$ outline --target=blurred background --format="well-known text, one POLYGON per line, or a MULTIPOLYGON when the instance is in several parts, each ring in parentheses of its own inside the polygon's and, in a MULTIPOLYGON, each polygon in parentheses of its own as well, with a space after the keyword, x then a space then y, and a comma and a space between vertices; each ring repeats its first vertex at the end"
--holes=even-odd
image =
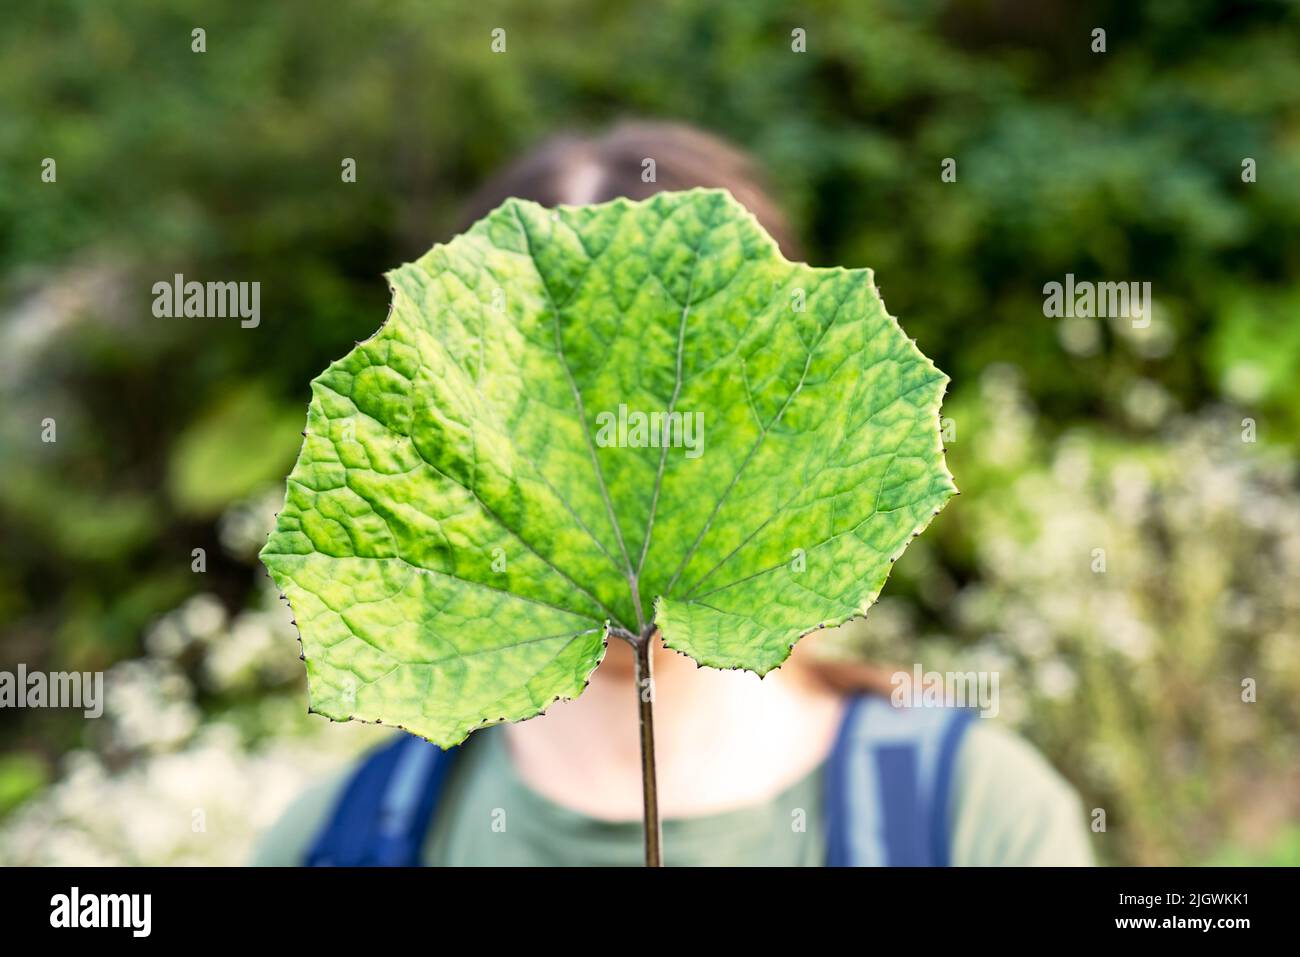
POLYGON ((105 670, 105 716, 86 722, 78 711, 0 710, 0 863, 237 863, 298 789, 387 731, 309 718, 291 618, 256 559, 301 439, 309 379, 382 323, 389 296, 381 273, 453 234, 464 199, 485 177, 549 134, 637 117, 682 120, 729 138, 758 157, 814 265, 872 266, 890 310, 954 381, 945 409, 950 466, 963 492, 906 553, 872 614, 835 636, 834 651, 876 661, 1001 671, 1001 717, 1040 746, 1108 822, 1093 842, 1101 861, 1121 864, 1300 863, 1300 98, 1300 13, 1293 2, 1073 2, 1062 0, 850 0, 612 5, 597 0, 228 4, 51 0, 7 8, 0 34, 0 670, 105 670), (261 325, 153 317, 151 284, 173 275, 261 281, 261 325), (1152 322, 1044 318, 1042 286, 1069 273, 1080 279, 1152 282, 1152 322), (57 182, 41 182, 43 158, 57 159, 57 182), (193 28, 206 29, 206 54, 190 51, 193 28), (957 182, 940 181, 944 158, 957 159, 957 182), (356 183, 341 182, 341 161, 356 159, 356 183), (57 442, 41 442, 43 419, 57 421, 57 442), (807 53, 791 52, 794 29, 806 30, 807 53), (496 27, 506 29, 506 53, 489 49, 496 27), (1096 27, 1106 29, 1106 53, 1091 52, 1096 27), (1243 159, 1256 161, 1257 182, 1242 182, 1243 159), (206 550, 206 572, 192 571, 192 549, 206 550))

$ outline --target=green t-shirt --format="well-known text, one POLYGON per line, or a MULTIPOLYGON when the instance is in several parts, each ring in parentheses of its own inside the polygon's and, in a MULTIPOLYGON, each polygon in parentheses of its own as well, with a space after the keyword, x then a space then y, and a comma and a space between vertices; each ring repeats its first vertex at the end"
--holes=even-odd
MULTIPOLYGON (((423 863, 434 866, 575 866, 638 865, 644 860, 640 821, 603 822, 560 806, 529 788, 514 770, 501 727, 473 734, 456 764, 422 850, 423 863)), ((1034 749, 1017 737, 985 721, 975 721, 963 740, 953 776, 951 853, 954 866, 1037 865, 1088 865, 1093 862, 1084 815, 1076 794, 1034 749)), ((664 861, 675 866, 821 866, 825 858, 824 767, 819 767, 777 796, 753 806, 710 815, 663 821, 664 861)), ((289 866, 301 864, 347 781, 346 772, 303 794, 266 835, 254 856, 254 865, 289 866)))

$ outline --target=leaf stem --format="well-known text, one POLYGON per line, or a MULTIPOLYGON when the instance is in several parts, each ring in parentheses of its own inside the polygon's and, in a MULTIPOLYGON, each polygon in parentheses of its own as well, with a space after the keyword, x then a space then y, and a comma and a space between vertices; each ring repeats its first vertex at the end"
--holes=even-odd
POLYGON ((611 632, 629 643, 635 652, 635 683, 638 705, 643 792, 643 823, 646 867, 662 867, 662 835, 658 809, 657 780, 655 761, 653 711, 654 688, 651 663, 655 627, 652 622, 637 635, 620 628, 614 628, 611 632))

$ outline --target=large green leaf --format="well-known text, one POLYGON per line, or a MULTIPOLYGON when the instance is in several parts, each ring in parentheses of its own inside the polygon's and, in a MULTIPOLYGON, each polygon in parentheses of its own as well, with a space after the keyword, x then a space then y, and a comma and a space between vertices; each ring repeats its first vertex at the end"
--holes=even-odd
POLYGON ((946 379, 887 315, 868 270, 819 269, 787 262, 755 220, 724 191, 694 191, 554 211, 510 199, 465 234, 389 274, 394 303, 385 326, 313 381, 305 444, 288 483, 286 503, 262 557, 296 613, 315 711, 337 719, 383 720, 450 747, 480 725, 535 716, 558 698, 577 696, 600 661, 611 625, 638 632, 652 614, 666 644, 706 665, 766 672, 782 663, 801 633, 863 613, 879 593, 893 562, 954 491, 938 437, 938 410, 946 379), (619 447, 605 427, 622 405, 634 426, 637 411, 702 415, 703 447, 619 447))

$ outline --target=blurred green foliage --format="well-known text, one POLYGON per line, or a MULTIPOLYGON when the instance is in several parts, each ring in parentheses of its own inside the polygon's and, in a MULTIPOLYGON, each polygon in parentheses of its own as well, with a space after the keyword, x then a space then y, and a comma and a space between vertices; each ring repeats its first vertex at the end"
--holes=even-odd
POLYGON ((45 764, 34 755, 22 753, 0 757, 0 816, 12 809, 37 792, 47 782, 48 770, 45 764))
MULTIPOLYGON (((1118 3, 905 0, 641 4, 399 2, 231 4, 53 0, 10 8, 0 22, 0 403, 0 615, 3 661, 38 667, 101 667, 139 655, 149 624, 201 591, 234 613, 255 603, 259 578, 244 512, 276 485, 298 444, 310 377, 377 327, 388 308, 382 272, 451 234, 467 193, 489 173, 550 133, 636 116, 688 120, 754 151, 817 264, 873 267, 890 309, 953 380, 953 468, 964 491, 886 590, 908 609, 909 631, 958 648, 981 647, 1001 629, 968 608, 982 594, 1017 596, 1028 616, 1056 589, 1088 587, 1029 578, 989 558, 989 528, 1019 535, 1022 550, 1056 533, 1033 499, 1062 453, 1081 441, 1099 459, 1177 468, 1180 421, 1219 408, 1217 440, 1245 456, 1235 421, 1253 417, 1263 446, 1292 463, 1300 421, 1300 99, 1297 6, 1280 0, 1237 5, 1191 0, 1118 3), (1043 318, 1041 286, 1070 272, 1081 279, 1151 281, 1157 304, 1151 328, 1043 318), (174 275, 262 282, 262 324, 154 318, 149 288, 174 275), (997 416, 1027 417, 1023 454, 990 457, 997 416), (989 400, 989 369, 1014 368, 1019 412, 989 400), (489 51, 492 28, 507 29, 507 53, 489 51), (1107 53, 1090 52, 1092 28, 1107 29, 1107 53), (807 30, 807 54, 791 53, 792 28, 807 30), (194 547, 208 552, 207 574, 190 573, 194 547), (191 53, 192 28, 206 29, 207 53, 191 53), (357 183, 340 182, 343 158, 357 160, 357 183), (943 158, 957 159, 957 182, 940 182, 943 158), (43 158, 57 160, 57 183, 40 181, 43 158), (1258 183, 1241 181, 1243 158, 1257 161, 1258 183), (44 418, 57 420, 57 443, 40 441, 44 418)), ((1136 682, 1086 653, 1089 631, 1052 624, 1060 655, 1085 674, 1071 708, 1037 700, 1021 722, 1090 798, 1118 801, 1132 838, 1102 850, 1110 861, 1196 860, 1231 835, 1247 776, 1282 784, 1277 749, 1296 741, 1285 710, 1229 744, 1181 734, 1202 712, 1165 706, 1169 696, 1236 678, 1261 662, 1259 641, 1199 620, 1200 659, 1180 658, 1181 639, 1200 613, 1187 596, 1226 585, 1196 563, 1218 546, 1231 563, 1257 539, 1208 530, 1182 542, 1191 581, 1169 582, 1168 530, 1143 513, 1125 527, 1142 554, 1163 651, 1136 682), (1231 748, 1270 752, 1249 768, 1231 748), (1213 759, 1179 763, 1185 746, 1213 759)), ((0 803, 28 790, 81 735, 81 725, 48 714, 8 716, 0 741, 44 763, 5 765, 0 803)), ((210 687, 198 697, 213 710, 231 705, 210 687)), ((1164 472, 1156 494, 1181 494, 1164 472)), ((1294 618, 1269 625, 1294 640, 1294 618)), ((1300 692, 1293 672, 1274 691, 1300 692)))
POLYGON ((200 517, 215 517, 233 502, 245 497, 267 484, 282 479, 296 457, 300 446, 303 416, 301 409, 275 402, 259 382, 222 396, 213 406, 200 412, 169 451, 167 490, 180 511, 200 517))

